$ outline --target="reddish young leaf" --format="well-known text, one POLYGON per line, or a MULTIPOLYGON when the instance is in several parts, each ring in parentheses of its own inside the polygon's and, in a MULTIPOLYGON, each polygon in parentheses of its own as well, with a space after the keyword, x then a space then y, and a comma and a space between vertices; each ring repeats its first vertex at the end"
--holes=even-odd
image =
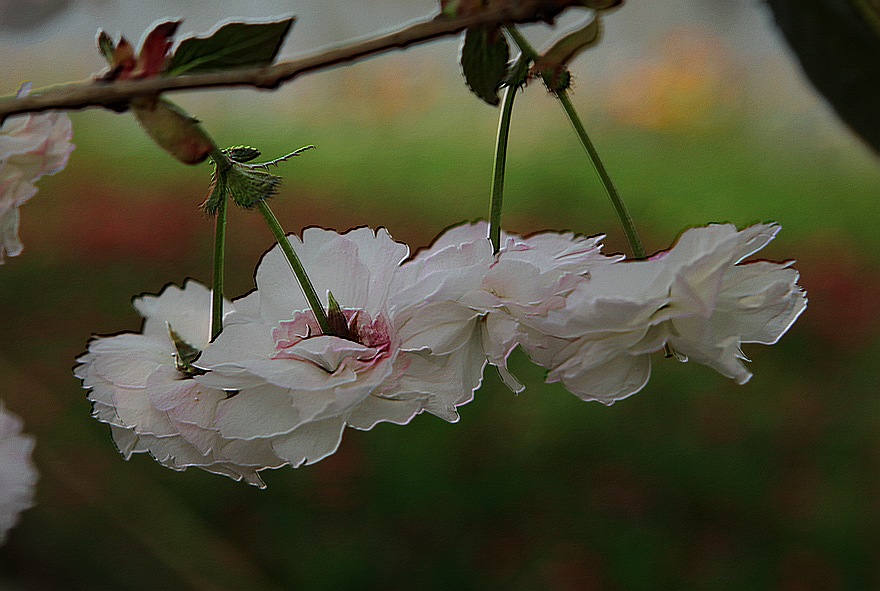
POLYGON ((130 43, 123 37, 121 37, 115 48, 110 71, 103 79, 109 80, 129 78, 136 65, 134 50, 130 43))
POLYGON ((182 21, 168 21, 157 24, 145 37, 140 49, 135 70, 132 74, 132 78, 149 78, 157 76, 162 70, 172 44, 172 39, 181 22, 182 21))

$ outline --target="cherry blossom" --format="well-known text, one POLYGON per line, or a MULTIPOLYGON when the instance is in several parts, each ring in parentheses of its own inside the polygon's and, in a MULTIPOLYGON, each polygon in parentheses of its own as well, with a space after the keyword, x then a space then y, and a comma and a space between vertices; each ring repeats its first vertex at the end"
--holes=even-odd
POLYGON ((31 458, 34 442, 33 437, 21 434, 22 422, 18 417, 6 410, 0 401, 0 545, 5 542, 9 530, 17 524, 20 513, 33 505, 34 489, 38 476, 31 458))
POLYGON ((587 281, 595 268, 618 262, 623 257, 602 255, 601 236, 585 237, 571 233, 543 232, 525 238, 504 234, 499 252, 495 255, 487 235, 487 223, 482 222, 455 227, 442 234, 430 247, 405 264, 397 279, 401 299, 418 302, 407 310, 402 330, 411 346, 428 348, 435 353, 446 353, 456 350, 475 329, 480 330, 482 349, 490 362, 497 367, 504 381, 516 392, 524 388, 506 368, 507 358, 517 345, 544 340, 541 330, 550 311, 566 309, 566 300, 578 284, 587 281))
MULTIPOLYGON (((34 183, 44 176, 56 173, 63 169, 74 146, 70 141, 73 132, 69 116, 60 112, 48 112, 11 117, 0 126, 0 265, 4 262, 5 255, 16 256, 24 249, 18 237, 19 219, 19 207, 36 194, 37 189, 34 183)), ((26 94, 28 89, 24 88, 18 95, 26 94)))
POLYGON ((551 313, 542 327, 548 338, 525 347, 532 359, 549 369, 548 382, 562 382, 567 389, 586 400, 597 400, 608 404, 637 392, 647 383, 651 368, 650 354, 666 348, 683 362, 689 359, 708 366, 743 385, 752 375, 743 362, 748 360, 739 347, 744 343, 772 344, 778 341, 806 308, 805 292, 797 285, 799 275, 791 264, 762 261, 742 262, 769 243, 781 228, 773 224, 757 224, 739 232, 731 223, 688 229, 672 248, 643 261, 629 261, 594 269, 588 282, 579 285, 568 299, 566 308, 551 313))
POLYGON ((79 358, 75 373, 89 391, 95 419, 110 425, 112 436, 121 454, 128 460, 134 453, 147 452, 163 465, 176 470, 197 467, 256 485, 264 486, 256 471, 285 465, 268 446, 260 443, 225 440, 213 426, 217 407, 228 396, 225 391, 208 387, 192 378, 198 372, 190 364, 209 343, 211 293, 206 287, 190 279, 182 288, 169 284, 159 296, 144 296, 134 300, 133 305, 145 319, 142 332, 95 338, 89 343, 88 352, 79 358))
POLYGON ((470 335, 463 335, 456 350, 438 354, 409 343, 399 328, 409 306, 403 299, 390 297, 401 262, 408 256, 408 246, 394 241, 386 231, 362 228, 342 234, 312 227, 304 231, 302 240, 292 235, 288 238, 327 307, 330 293, 340 307, 342 318, 335 336, 322 333, 279 247, 269 250, 258 266, 255 291, 234 302, 235 310, 226 320, 225 329, 196 363, 209 372, 194 379, 205 385, 237 392, 217 405, 217 424, 223 438, 271 443, 272 451, 295 467, 321 460, 337 450, 345 425, 366 431, 382 421, 404 425, 423 410, 451 422, 458 421, 457 407, 472 400, 474 390, 480 386, 485 359, 479 352, 479 333, 472 327, 470 335))

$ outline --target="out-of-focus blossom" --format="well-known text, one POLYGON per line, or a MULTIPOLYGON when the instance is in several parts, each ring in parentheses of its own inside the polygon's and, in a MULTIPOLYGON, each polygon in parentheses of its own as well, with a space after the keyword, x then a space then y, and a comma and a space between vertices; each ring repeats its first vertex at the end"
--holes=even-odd
POLYGON ((74 373, 90 391, 94 417, 110 425, 113 438, 121 454, 128 460, 133 453, 148 452, 164 466, 177 470, 196 467, 263 487, 257 470, 279 467, 284 464, 264 443, 225 440, 213 425, 218 404, 227 398, 226 392, 208 387, 192 378, 196 372, 190 364, 209 343, 211 292, 204 286, 190 279, 182 288, 170 284, 159 296, 144 296, 134 300, 133 305, 145 319, 142 333, 123 333, 115 336, 94 338, 89 344, 88 352, 79 358, 74 373))
MULTIPOLYGON (((0 265, 4 262, 5 255, 16 256, 24 249, 18 237, 19 217, 18 208, 37 193, 35 182, 45 175, 53 174, 63 169, 74 146, 71 142, 72 130, 70 118, 65 114, 58 111, 9 117, 0 128, 0 265)), ((27 87, 18 94, 27 94, 27 87)))
POLYGON ((38 475, 31 458, 34 443, 34 439, 21 433, 22 424, 19 418, 6 410, 0 401, 0 545, 6 541, 7 532, 18 523, 20 513, 33 505, 34 489, 38 475))
POLYGON ((480 332, 483 351, 490 363, 496 366, 505 382, 516 392, 523 387, 507 369, 506 360, 516 346, 545 339, 541 332, 549 313, 565 309, 566 300, 578 284, 587 281, 595 268, 613 263, 623 258, 601 254, 601 236, 587 238, 570 233, 543 232, 526 238, 503 234, 499 253, 495 255, 487 235, 487 223, 481 222, 452 228, 439 237, 432 246, 404 265, 397 279, 398 297, 415 303, 406 310, 401 331, 408 337, 408 346, 423 347, 437 353, 448 353, 457 349, 477 328, 480 332))
POLYGON ((690 229, 683 233, 673 248, 644 261, 624 262, 594 269, 589 282, 582 283, 569 298, 567 308, 551 314, 544 331, 554 336, 537 349, 527 350, 531 357, 549 369, 548 382, 561 381, 569 390, 585 400, 597 400, 608 404, 639 391, 650 376, 650 354, 667 348, 682 361, 690 359, 709 366, 742 384, 752 377, 743 362, 748 360, 739 347, 744 343, 775 344, 806 308, 805 292, 797 285, 799 274, 789 263, 741 262, 765 246, 778 233, 779 225, 759 224, 740 231, 730 224, 690 229))
POLYGON ((274 453, 295 467, 322 459, 337 450, 345 425, 366 431, 380 422, 405 424, 424 410, 451 422, 458 420, 457 407, 470 401, 481 381, 485 358, 479 352, 479 334, 473 326, 455 350, 439 354, 409 343, 399 324, 409 307, 427 295, 416 290, 411 299, 390 298, 400 264, 409 254, 406 245, 393 241, 386 231, 362 228, 343 234, 311 227, 304 231, 302 241, 292 235, 288 237, 326 306, 328 290, 338 303, 344 316, 339 336, 323 335, 282 253, 277 245, 263 257, 256 274, 257 290, 235 302, 235 312, 228 317, 223 332, 198 360, 197 366, 209 371, 195 379, 206 386, 238 391, 218 404, 217 425, 223 437, 248 442, 269 442, 274 453))

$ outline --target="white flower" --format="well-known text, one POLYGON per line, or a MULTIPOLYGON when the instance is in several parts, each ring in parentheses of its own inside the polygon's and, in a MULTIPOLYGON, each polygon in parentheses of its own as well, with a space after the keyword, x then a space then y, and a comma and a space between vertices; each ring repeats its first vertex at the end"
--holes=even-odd
POLYGON ((547 339, 539 349, 528 351, 534 360, 550 369, 548 382, 561 381, 569 390, 586 400, 597 400, 608 404, 637 392, 646 384, 650 374, 650 354, 668 347, 682 362, 690 359, 713 368, 743 385, 752 375, 742 362, 748 360, 739 348, 742 343, 775 344, 806 308, 806 295, 797 284, 798 274, 789 263, 758 261, 739 264, 771 241, 780 228, 771 224, 759 224, 738 232, 732 224, 690 229, 683 233, 673 248, 644 261, 625 262, 595 269, 589 282, 582 284, 569 298, 567 308, 551 315, 543 329, 557 338, 547 339))
POLYGON ((343 234, 311 227, 303 232, 302 242, 293 234, 287 238, 300 258, 326 308, 328 290, 343 309, 343 336, 323 335, 279 247, 272 248, 261 261, 256 274, 257 290, 235 302, 236 311, 228 317, 224 330, 197 362, 209 373, 195 378, 205 385, 239 392, 218 405, 217 425, 224 438, 269 442, 274 452, 295 467, 320 460, 337 450, 345 425, 366 431, 380 422, 405 424, 424 410, 451 422, 459 419, 455 408, 470 401, 481 380, 485 359, 474 352, 479 340, 475 331, 457 350, 440 356, 410 345, 400 333, 399 319, 407 309, 407 303, 396 298, 393 306, 389 298, 401 262, 408 256, 407 246, 393 241, 386 231, 362 228, 343 234))
POLYGON ((543 342, 542 327, 550 311, 565 309, 567 299, 577 285, 587 280, 593 269, 619 261, 621 257, 609 257, 601 254, 601 236, 587 238, 569 233, 544 232, 526 238, 503 234, 500 252, 494 256, 487 234, 487 223, 481 222, 456 227, 442 234, 432 246, 405 264, 397 279, 402 300, 416 301, 416 294, 422 294, 422 301, 408 309, 402 330, 410 346, 430 348, 435 354, 455 351, 476 328, 480 329, 483 352, 491 363, 497 367, 504 381, 516 392, 524 388, 506 368, 506 360, 515 347, 534 341, 543 342))
POLYGON ((21 433, 22 422, 17 416, 5 410, 0 400, 0 546, 4 543, 8 532, 18 521, 20 513, 33 505, 34 489, 38 476, 32 461, 31 456, 34 445, 34 438, 21 433))
MULTIPOLYGON (((5 254, 16 256, 22 251, 23 247, 18 237, 19 217, 18 208, 37 193, 34 183, 45 175, 53 174, 63 169, 74 146, 70 141, 72 134, 72 126, 68 116, 60 111, 9 117, 0 128, 0 265, 4 262, 5 254)), ((28 93, 26 87, 19 95, 28 93)))
POLYGON ((74 373, 90 391, 94 417, 108 424, 119 451, 128 460, 133 453, 148 452, 160 463, 175 470, 197 467, 263 487, 258 470, 284 465, 264 444, 225 440, 213 426, 217 405, 228 396, 224 391, 207 387, 191 378, 195 372, 189 364, 210 341, 211 293, 206 287, 190 279, 182 289, 169 284, 159 296, 144 296, 134 300, 133 305, 145 319, 142 334, 125 333, 109 337, 96 337, 89 344, 88 352, 79 358, 74 373))

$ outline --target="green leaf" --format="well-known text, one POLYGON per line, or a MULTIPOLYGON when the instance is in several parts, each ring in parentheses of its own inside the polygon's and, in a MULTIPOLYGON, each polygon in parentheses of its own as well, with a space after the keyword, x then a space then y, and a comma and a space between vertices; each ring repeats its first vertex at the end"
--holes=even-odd
POLYGON ((291 17, 282 20, 262 23, 230 22, 204 37, 192 37, 182 40, 167 63, 164 74, 172 76, 220 71, 240 68, 265 66, 273 62, 295 19, 291 17))
POLYGON ((223 153, 233 160, 240 163, 247 163, 259 157, 261 153, 258 149, 248 146, 234 146, 223 150, 223 153))
POLYGON ((115 51, 115 47, 112 38, 103 30, 99 30, 96 39, 96 43, 100 53, 107 61, 109 65, 113 66, 115 51))
POLYGON ((460 61, 467 86, 484 101, 493 106, 497 106, 500 102, 498 91, 506 75, 509 56, 509 47, 500 27, 475 27, 467 29, 461 52, 460 61))

